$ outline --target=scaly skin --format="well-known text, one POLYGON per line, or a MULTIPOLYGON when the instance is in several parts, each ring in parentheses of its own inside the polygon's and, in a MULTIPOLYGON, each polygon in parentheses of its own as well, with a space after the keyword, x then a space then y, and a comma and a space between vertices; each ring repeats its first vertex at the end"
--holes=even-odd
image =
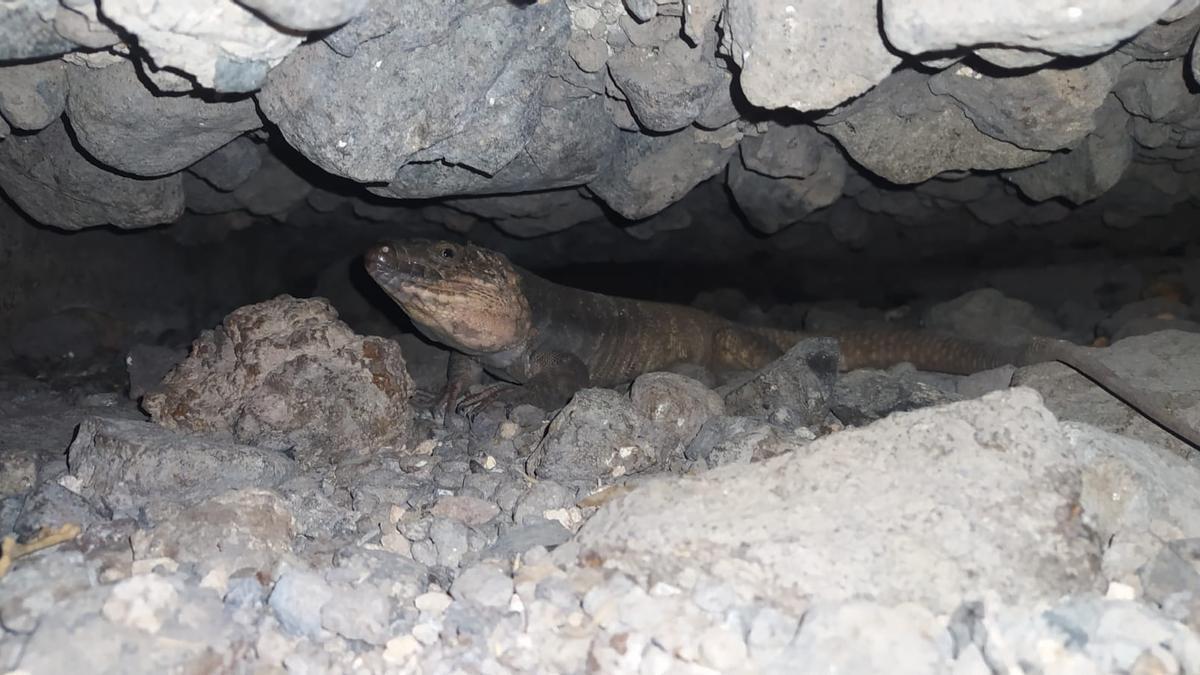
POLYGON ((802 338, 824 336, 838 339, 843 370, 910 362, 920 369, 965 374, 1001 366, 1060 361, 1088 377, 1175 435, 1200 449, 1200 434, 1142 391, 1121 380, 1085 348, 1064 341, 1038 338, 1016 348, 982 343, 921 331, 886 328, 814 333, 785 331, 744 326, 690 307, 608 296, 554 284, 512 264, 503 254, 473 246, 425 239, 380 244, 365 255, 365 264, 371 276, 429 338, 455 350, 446 396, 451 406, 481 369, 510 384, 490 391, 485 398, 530 402, 548 410, 561 406, 580 388, 614 386, 644 374, 684 363, 702 365, 714 371, 751 370, 766 366, 802 338))

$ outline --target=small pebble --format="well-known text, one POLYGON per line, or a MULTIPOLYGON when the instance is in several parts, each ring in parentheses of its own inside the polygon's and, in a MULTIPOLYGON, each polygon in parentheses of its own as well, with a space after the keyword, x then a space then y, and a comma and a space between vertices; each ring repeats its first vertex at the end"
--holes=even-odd
POLYGON ((427 592, 416 597, 414 601, 415 607, 422 612, 437 615, 443 614, 452 602, 452 598, 448 594, 441 592, 427 592))
POLYGON ((514 592, 513 579, 492 564, 479 564, 464 570, 456 579, 450 589, 450 594, 456 599, 475 602, 486 607, 502 608, 507 607, 514 592))

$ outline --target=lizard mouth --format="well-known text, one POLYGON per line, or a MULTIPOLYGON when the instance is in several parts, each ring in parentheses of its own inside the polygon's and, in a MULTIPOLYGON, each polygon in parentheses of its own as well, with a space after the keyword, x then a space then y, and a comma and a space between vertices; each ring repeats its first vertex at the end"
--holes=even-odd
POLYGON ((384 244, 373 248, 364 255, 364 265, 369 275, 392 296, 401 299, 410 299, 420 287, 421 274, 418 266, 406 261, 392 245, 384 244))

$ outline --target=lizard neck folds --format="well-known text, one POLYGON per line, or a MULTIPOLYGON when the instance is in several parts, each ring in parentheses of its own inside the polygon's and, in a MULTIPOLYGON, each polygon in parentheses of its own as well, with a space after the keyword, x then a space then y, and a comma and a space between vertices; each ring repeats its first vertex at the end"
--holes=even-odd
POLYGON ((518 272, 503 255, 473 246, 430 240, 406 240, 380 244, 366 253, 364 261, 368 273, 428 337, 468 354, 486 354, 503 352, 517 347, 528 339, 532 326, 532 315, 518 272))

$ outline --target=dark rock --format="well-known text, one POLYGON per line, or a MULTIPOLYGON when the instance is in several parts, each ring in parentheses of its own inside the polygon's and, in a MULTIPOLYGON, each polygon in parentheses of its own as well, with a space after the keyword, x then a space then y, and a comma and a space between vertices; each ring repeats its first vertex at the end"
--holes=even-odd
POLYGON ((326 171, 362 182, 390 182, 405 162, 442 160, 493 175, 511 161, 531 139, 541 111, 538 95, 552 55, 564 48, 568 34, 568 11, 563 3, 547 3, 516 11, 500 4, 470 9, 443 32, 428 36, 428 41, 414 46, 405 30, 396 30, 360 44, 352 57, 341 56, 321 42, 305 45, 272 72, 258 99, 264 115, 277 125, 290 144, 326 171))
POLYGON ((652 131, 663 132, 675 131, 689 125, 699 117, 723 82, 723 72, 713 57, 698 49, 690 48, 680 39, 674 39, 661 46, 627 48, 608 60, 609 73, 626 98, 633 114, 644 127, 652 131))
POLYGON ((548 511, 560 509, 571 505, 574 501, 571 491, 562 484, 549 480, 543 480, 529 487, 519 499, 512 510, 514 522, 519 526, 535 524, 539 524, 546 519, 544 514, 548 511))
POLYGON ((1196 333, 1200 333, 1200 322, 1170 318, 1144 317, 1130 320, 1125 323, 1111 335, 1114 341, 1136 336, 1148 335, 1168 330, 1172 330, 1196 333))
POLYGON ((837 341, 828 337, 801 340, 783 356, 765 367, 750 380, 733 388, 725 394, 725 403, 729 414, 738 416, 767 417, 780 410, 786 410, 796 424, 812 425, 823 421, 827 413, 838 371, 839 353, 837 341))
POLYGON ((544 519, 540 519, 508 529, 495 542, 480 553, 480 560, 497 559, 507 560, 539 546, 551 549, 570 540, 571 533, 558 522, 544 519))
POLYGON ((725 406, 721 396, 700 382, 679 374, 664 372, 654 372, 639 376, 632 384, 630 395, 634 410, 659 428, 664 436, 684 446, 688 445, 708 419, 724 414, 725 406))
POLYGON ((111 503, 136 508, 148 498, 167 498, 184 504, 220 494, 230 489, 248 487, 273 487, 284 481, 295 470, 295 463, 281 453, 238 444, 209 436, 174 433, 152 423, 93 417, 82 422, 67 455, 71 472, 87 492, 111 503))
POLYGON ((924 325, 931 329, 951 333, 975 340, 1010 345, 1022 344, 1032 335, 1056 336, 1062 331, 1030 303, 1006 297, 996 289, 982 289, 966 293, 952 300, 931 306, 925 313, 924 325))
POLYGON ((1200 112, 1200 101, 1189 89, 1187 81, 1180 75, 1179 64, 1169 61, 1135 61, 1124 68, 1113 92, 1130 114, 1157 122, 1181 122, 1195 119, 1200 112))
POLYGON ((376 448, 404 443, 410 430, 412 414, 407 402, 413 388, 399 346, 387 339, 357 336, 337 316, 332 307, 323 299, 300 300, 284 295, 267 302, 246 306, 232 312, 216 330, 205 331, 194 345, 190 357, 168 375, 161 392, 146 396, 143 405, 155 421, 169 428, 230 432, 241 441, 297 448, 302 461, 334 460, 354 448, 376 448))
POLYGON ((807 440, 784 432, 775 426, 756 418, 720 416, 708 420, 685 450, 685 458, 694 461, 702 461, 709 469, 729 464, 746 464, 752 461, 767 459, 801 447, 806 444, 807 440))
POLYGON ((647 470, 659 464, 663 450, 660 437, 647 420, 637 413, 628 397, 609 389, 586 389, 578 392, 551 422, 545 436, 538 445, 529 462, 537 478, 565 482, 594 482, 597 478, 622 476, 647 470))
POLYGON ((10 138, 0 145, 0 187, 28 215, 41 223, 71 230, 109 224, 124 228, 141 228, 174 221, 182 214, 184 203, 180 177, 176 175, 157 179, 136 179, 108 171, 88 160, 76 150, 62 122, 57 121, 35 135, 10 138))
POLYGON ((1126 304, 1106 318, 1097 323, 1096 328, 1097 333, 1104 336, 1112 337, 1119 333, 1126 324, 1139 319, 1186 320, 1193 318, 1193 311, 1186 305, 1173 298, 1163 297, 1151 297, 1126 304))
POLYGON ((804 219, 808 215, 833 203, 841 197, 848 166, 840 153, 831 144, 821 155, 819 169, 806 178, 781 177, 775 178, 748 169, 742 161, 733 160, 728 165, 727 183, 740 210, 755 229, 768 234, 773 234, 804 219))
POLYGON ((588 188, 624 218, 639 219, 652 215, 683 198, 696 185, 721 171, 735 150, 734 138, 723 130, 707 132, 692 127, 666 136, 648 136, 638 133, 625 132, 621 136, 622 142, 609 167, 602 175, 588 183, 588 188))
POLYGON ((867 94, 818 122, 825 132, 836 138, 849 155, 870 171, 894 183, 906 184, 919 183, 946 171, 1011 169, 1035 164, 1048 158, 1045 152, 1024 149, 990 137, 978 130, 955 103, 930 91, 926 77, 913 69, 892 74, 867 94))
POLYGON ((1185 57, 1197 35, 1197 31, 1200 26, 1200 11, 1194 11, 1180 19, 1169 21, 1162 18, 1145 28, 1130 41, 1121 46, 1120 51, 1139 60, 1172 60, 1185 57))
POLYGON ((849 425, 861 426, 896 412, 913 410, 924 407, 951 402, 958 399, 930 385, 910 378, 873 370, 856 370, 841 377, 835 385, 831 411, 842 422, 849 425))
POLYGON ((80 495, 65 488, 55 481, 46 481, 41 483, 24 499, 20 512, 12 526, 13 531, 20 537, 28 537, 36 533, 42 528, 57 528, 67 524, 77 524, 84 528, 88 526, 102 521, 106 518, 80 495))
POLYGON ((232 102, 207 102, 195 96, 156 96, 142 84, 132 63, 123 62, 101 69, 78 66, 68 67, 67 74, 71 93, 66 107, 78 142, 91 156, 121 172, 144 176, 159 176, 176 173, 228 143, 243 133, 262 126, 253 101, 248 97, 232 102))
POLYGON ((446 205, 494 222, 497 228, 510 235, 521 238, 537 237, 567 229, 577 224, 604 218, 604 213, 598 202, 576 188, 559 190, 447 200, 446 205))
POLYGON ((929 89, 935 94, 950 97, 956 102, 978 130, 991 137, 1030 150, 1055 150, 1074 146, 1096 127, 1095 113, 1105 101, 1116 80, 1121 67, 1128 59, 1119 55, 1099 59, 1079 68, 1065 69, 1041 69, 1026 75, 1002 77, 987 77, 966 66, 951 67, 928 79, 929 89))
POLYGON ((1100 197, 1121 179, 1132 160, 1134 149, 1127 127, 1130 118, 1115 97, 1109 96, 1095 116, 1095 130, 1066 152, 1054 154, 1045 162, 1006 174, 1005 178, 1018 186, 1025 196, 1038 201, 1062 197, 1078 205, 1100 197))
POLYGON ((186 358, 187 350, 156 345, 138 344, 131 348, 126 358, 126 365, 129 378, 129 399, 138 401, 146 394, 157 389, 171 370, 186 358))
POLYGON ((242 136, 222 146, 190 166, 188 170, 217 190, 228 192, 235 190, 253 175, 257 173, 263 162, 260 145, 247 137, 242 136))
POLYGON ((15 128, 26 130, 39 130, 49 125, 59 118, 66 104, 67 84, 65 64, 59 60, 49 60, 18 65, 0 67, 0 115, 15 128))

